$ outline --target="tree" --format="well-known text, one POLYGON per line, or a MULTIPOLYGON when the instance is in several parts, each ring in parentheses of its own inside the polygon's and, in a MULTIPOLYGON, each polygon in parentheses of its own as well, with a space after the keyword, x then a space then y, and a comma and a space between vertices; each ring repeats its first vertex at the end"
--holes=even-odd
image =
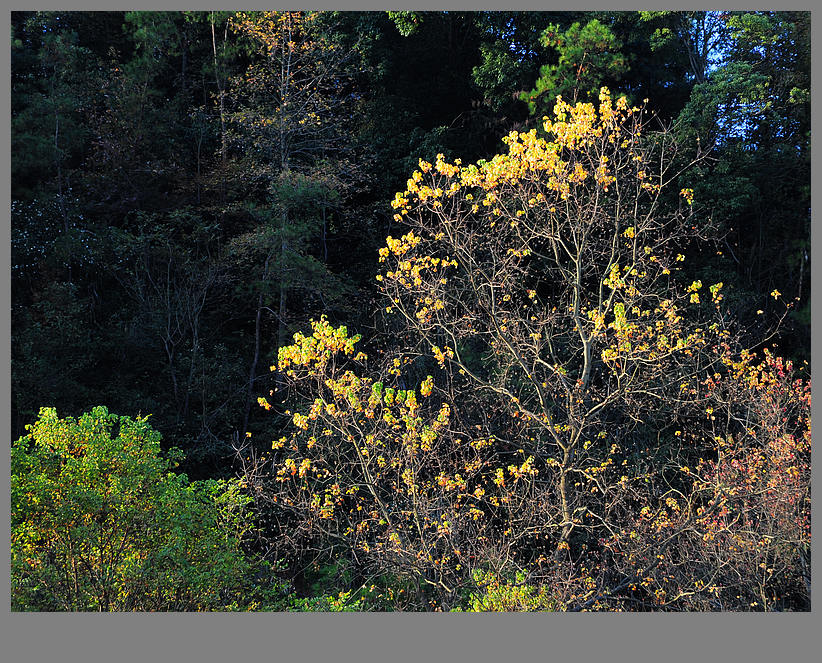
POLYGON ((651 607, 702 610, 807 610, 810 606, 810 418, 811 396, 810 381, 800 377, 792 364, 765 350, 760 357, 746 351, 736 358, 723 353, 721 371, 704 378, 702 400, 691 415, 704 421, 706 426, 675 431, 690 449, 692 464, 684 457, 670 465, 672 479, 657 501, 637 502, 631 513, 624 513, 624 527, 606 538, 607 566, 618 569, 639 565, 645 568, 631 583, 635 598, 651 607))
MULTIPOLYGON (((512 550, 537 562, 540 534, 554 564, 568 552, 580 565, 598 569, 600 587, 642 586, 629 580, 649 571, 634 557, 634 568, 594 564, 601 534, 622 531, 632 506, 645 502, 658 516, 657 497, 676 484, 666 467, 672 458, 698 458, 713 479, 679 489, 694 508, 683 511, 646 550, 665 558, 667 543, 680 555, 690 532, 732 509, 743 512, 736 536, 780 543, 753 545, 746 561, 722 563, 742 576, 739 584, 764 608, 787 595, 802 604, 802 584, 784 574, 804 553, 808 478, 801 462, 809 446, 803 413, 782 428, 768 424, 774 399, 784 413, 808 411, 804 386, 787 387, 781 364, 750 368, 734 325, 723 303, 722 283, 681 282, 682 247, 708 233, 707 221, 693 210, 693 191, 681 188, 678 204, 664 192, 679 181, 681 162, 674 138, 665 131, 647 134, 642 112, 602 90, 598 112, 590 103, 571 106, 560 99, 544 128, 553 141, 540 141, 533 132, 508 136, 509 153, 467 168, 438 159, 437 164, 422 163, 394 202, 399 220, 412 227, 401 239, 389 238, 380 258, 391 266, 379 278, 408 338, 419 340, 414 350, 437 360, 453 411, 492 436, 497 457, 486 464, 489 472, 507 453, 520 455, 534 475, 531 499, 541 505, 538 510, 523 500, 507 516, 509 538, 521 538, 512 550), (703 405, 704 389, 722 378, 736 396, 723 396, 723 409, 737 401, 762 405, 728 416, 767 429, 767 451, 759 452, 733 426, 687 453, 659 441, 668 430, 701 403, 710 416, 715 404, 703 405), (748 494, 734 487, 753 466, 768 473, 748 494), (777 518, 763 502, 784 494, 790 515, 777 518), (763 563, 782 575, 757 583, 755 565, 763 563), (726 454, 745 458, 737 462, 708 460, 726 454), (780 468, 790 464, 789 481, 779 481, 780 468), (756 390, 748 397, 739 394, 748 384, 756 390), (637 464, 637 458, 650 453, 654 458, 637 464)), ((575 589, 565 605, 590 605, 601 592, 575 589)), ((689 435, 701 441, 708 431, 690 420, 689 435)), ((668 597, 687 606, 686 593, 668 597)), ((725 577, 726 593, 734 585, 725 577)), ((516 478, 516 463, 507 467, 516 478)))
POLYGON ((164 392, 168 395, 154 410, 154 414, 166 420, 179 446, 185 449, 188 460, 196 458, 202 463, 209 455, 217 456, 229 446, 212 432, 212 424, 217 410, 226 407, 225 399, 240 386, 235 371, 229 371, 223 366, 215 367, 209 356, 220 337, 204 318, 229 287, 226 267, 218 261, 211 228, 192 210, 181 208, 173 211, 165 218, 150 214, 137 215, 135 231, 111 232, 119 262, 112 275, 127 294, 134 309, 134 336, 148 346, 143 348, 144 364, 134 366, 133 386, 139 389, 141 368, 148 366, 152 371, 161 364, 165 368, 162 384, 154 372, 151 388, 154 395, 164 392))
POLYGON ((394 201, 398 220, 411 228, 400 239, 389 238, 379 257, 389 268, 379 277, 403 347, 371 364, 353 348, 358 339, 320 320, 311 337, 295 336, 295 345, 280 350, 278 366, 313 403, 307 413, 294 412, 295 434, 275 442, 273 500, 298 516, 307 534, 348 544, 354 556, 428 586, 448 606, 481 563, 506 577, 523 568, 557 578, 566 562, 585 569, 559 604, 568 607, 590 594, 598 539, 621 526, 617 518, 647 482, 655 492, 666 477, 644 463, 628 464, 649 451, 649 441, 673 425, 698 380, 722 366, 711 345, 732 346, 733 335, 721 311, 722 284, 679 283, 683 246, 706 233, 693 211, 691 189, 667 193, 680 174, 673 166, 677 146, 669 132, 646 133, 648 121, 640 110, 602 90, 599 104, 557 102, 553 119, 544 124, 553 141, 514 132, 507 138, 508 152, 476 165, 423 162, 394 201), (684 313, 697 304, 713 312, 713 323, 684 313))
POLYGON ((90 51, 78 42, 78 38, 69 21, 55 12, 14 13, 12 55, 14 60, 12 122, 13 147, 16 157, 13 161, 13 198, 25 200, 35 196, 39 185, 45 184, 48 191, 54 194, 62 207, 70 188, 70 166, 76 165, 77 157, 84 146, 86 136, 81 120, 83 108, 89 99, 84 98, 85 87, 90 76, 90 51))
MULTIPOLYGON (((235 81, 234 92, 238 109, 230 118, 245 147, 245 160, 253 170, 254 176, 268 196, 269 212, 260 216, 268 222, 262 226, 260 235, 267 248, 263 263, 255 313, 254 350, 249 372, 244 430, 248 424, 261 349, 262 316, 265 311, 273 312, 278 328, 278 346, 286 343, 288 325, 288 296, 291 285, 303 280, 292 275, 306 259, 298 250, 299 245, 316 223, 307 223, 295 213, 295 208, 307 208, 306 190, 325 187, 323 182, 310 183, 315 168, 323 160, 344 150, 345 101, 349 94, 350 65, 354 51, 342 48, 323 31, 321 14, 308 12, 240 12, 230 18, 231 28, 249 41, 258 59, 235 81), (266 291, 269 282, 275 275, 278 291, 276 311, 267 304, 272 300, 266 291)), ((323 206, 319 205, 312 217, 321 220, 323 206)))
POLYGON ((78 418, 59 419, 53 408, 42 408, 38 421, 27 427, 30 433, 13 443, 11 460, 12 530, 12 609, 17 610, 202 610, 256 608, 261 599, 272 600, 280 587, 255 588, 251 583, 254 574, 265 569, 244 554, 241 544, 251 525, 245 497, 237 481, 188 481, 187 476, 169 471, 176 464, 174 453, 164 459, 160 454, 160 435, 149 426, 146 416, 135 419, 110 414, 105 407, 98 407, 78 418))
MULTIPOLYGON (((713 463, 721 454, 704 411, 707 386, 672 379, 716 371, 726 380, 739 356, 713 352, 724 328, 740 346, 761 349, 772 325, 779 325, 771 350, 800 363, 810 349, 810 13, 800 12, 204 12, 14 12, 11 17, 12 259, 12 439, 22 436, 44 402, 73 417, 104 401, 115 412, 152 412, 152 425, 185 451, 184 467, 192 479, 231 474, 225 455, 250 430, 254 443, 282 437, 294 411, 306 414, 317 397, 337 408, 329 438, 307 450, 304 431, 273 454, 274 478, 286 458, 312 460, 360 492, 364 470, 347 438, 374 434, 388 469, 368 465, 379 501, 402 511, 349 536, 379 504, 370 491, 346 498, 363 511, 335 508, 335 518, 310 518, 306 496, 330 488, 312 474, 265 486, 266 499, 279 495, 261 535, 291 554, 298 587, 335 595, 375 572, 396 607, 440 605, 633 607, 670 609, 718 605, 705 594, 658 600, 630 566, 663 540, 642 532, 630 564, 604 544, 617 531, 631 532, 643 506, 656 513, 672 485, 700 509, 717 497, 678 469, 713 463), (541 126, 561 92, 570 118, 574 100, 597 104, 602 83, 627 96, 626 108, 651 98, 655 115, 672 129, 659 138, 647 128, 622 151, 602 142, 617 131, 569 146, 541 126), (265 370, 272 353, 318 316, 362 333, 360 361, 340 352, 320 370, 292 364, 295 376, 265 370), (348 370, 361 381, 359 401, 367 403, 377 382, 395 400, 374 405, 373 422, 324 382, 342 380, 348 370), (613 239, 620 272, 635 262, 621 234, 652 251, 629 272, 604 285, 601 312, 596 284, 605 278, 613 239), (641 354, 659 340, 643 330, 651 320, 674 347, 659 359, 641 354), (579 429, 569 462, 539 414, 553 415, 563 445, 579 429), (570 509, 589 509, 563 541, 562 490, 570 509), (803 304, 780 326, 784 302, 766 297, 775 288, 803 304), (532 485, 508 473, 534 455, 532 485), (592 493, 587 472, 607 488, 627 476, 628 488, 592 493), (541 81, 532 115, 519 95, 541 81), (277 416, 267 416, 254 403, 266 394, 277 416), (668 169, 659 195, 639 184, 657 184, 660 167, 668 169), (313 569, 314 557, 333 561, 338 571, 313 569), (705 288, 724 281, 718 308, 705 288), (475 560, 454 561, 470 539, 475 560), (430 448, 409 453, 405 433, 430 448), (579 291, 581 335, 573 315, 574 291, 579 291), (403 532, 402 548, 392 549, 391 526, 403 532), (667 299, 676 310, 670 320, 656 311, 667 299), (448 423, 429 433, 447 403, 448 423), (626 175, 634 142, 641 161, 626 175), (386 270, 374 281, 381 246, 386 270), (409 204, 387 205, 398 189, 409 204), (506 485, 487 483, 500 468, 506 485), (516 128, 509 150, 498 142, 516 128), (587 387, 576 389, 588 362, 587 387), (710 234, 717 242, 687 244, 710 234), (416 476, 414 493, 401 477, 416 476)), ((783 575, 765 588, 769 607, 803 606, 798 576, 783 575)), ((694 537, 676 535, 668 546, 684 545, 700 569, 710 566, 694 537)), ((753 443, 732 430, 737 457, 762 468, 753 443)), ((756 398, 731 381, 722 387, 753 403, 756 398)), ((570 124, 591 137, 597 119, 570 124)), ((786 543, 776 556, 799 561, 786 543)), ((736 606, 736 593, 726 590, 721 601, 736 606)))
POLYGON ((595 98, 603 84, 618 80, 628 69, 628 60, 620 51, 622 45, 611 30, 597 19, 592 19, 583 26, 576 21, 564 32, 558 24, 549 24, 541 34, 542 46, 556 48, 558 52, 558 64, 542 66, 533 91, 521 93, 520 98, 527 102, 532 115, 543 116, 549 109, 545 105, 551 106, 556 96, 561 95, 574 101, 595 98))
POLYGON ((593 516, 577 485, 605 493, 588 466, 594 460, 605 464, 636 429, 651 423, 657 405, 674 396, 691 374, 688 358, 707 341, 678 313, 683 301, 699 301, 699 282, 682 292, 675 276, 684 243, 702 234, 692 215, 690 190, 681 190, 679 206, 664 198, 678 174, 670 168, 677 146, 666 132, 644 138, 646 123, 639 108, 628 108, 624 97, 615 102, 603 88, 598 114, 592 104, 556 102, 555 120, 544 123, 554 142, 538 139, 534 131, 508 136, 509 153, 475 166, 424 162, 393 203, 412 230, 399 240, 389 239, 380 259, 395 265, 382 277, 386 293, 405 324, 435 356, 461 402, 471 394, 489 394, 496 406, 487 415, 515 419, 502 439, 538 463, 556 511, 551 514, 558 550, 567 545, 572 532, 583 524, 582 515, 593 516))
POLYGON ((692 80, 697 84, 705 81, 710 71, 722 57, 722 51, 728 46, 728 32, 726 24, 729 16, 729 12, 709 11, 644 11, 638 13, 641 21, 654 23, 661 22, 660 26, 656 28, 652 36, 655 48, 663 47, 668 42, 676 41, 687 56, 692 80))
MULTIPOLYGON (((714 259, 712 267, 724 271, 727 279, 751 295, 739 295, 743 301, 754 295, 762 297, 775 288, 804 302, 785 329, 781 341, 783 352, 795 357, 808 357, 810 282, 808 275, 810 224, 810 180, 809 15, 805 12, 738 12, 725 17, 724 50, 705 80, 696 86, 680 117, 684 140, 715 145, 715 159, 704 167, 700 183, 695 185, 695 194, 714 210, 715 220, 726 240, 720 265, 714 259)), ((739 315, 751 327, 756 321, 740 310, 739 315)))

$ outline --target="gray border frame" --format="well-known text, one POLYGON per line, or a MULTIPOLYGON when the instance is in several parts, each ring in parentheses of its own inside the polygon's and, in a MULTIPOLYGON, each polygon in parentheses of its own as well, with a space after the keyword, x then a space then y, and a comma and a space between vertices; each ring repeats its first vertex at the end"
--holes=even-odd
MULTIPOLYGON (((310 614, 306 613, 200 614, 117 614, 11 613, 8 601, 0 622, 0 651, 4 660, 21 661, 202 661, 268 660, 281 661, 441 661, 620 660, 630 661, 812 661, 822 649, 817 609, 810 613, 784 614, 517 614, 310 614)), ((161 3, 90 0, 62 3, 39 1, 37 9, 135 9, 218 9, 231 3, 168 1, 161 3)), ((310 3, 315 9, 378 10, 411 4, 416 9, 500 9, 501 2, 381 3, 346 0, 310 3)), ((10 223, 2 224, 2 306, 2 356, 10 368, 10 223)), ((10 201, 10 132, 3 131, 3 201, 10 201)), ((649 2, 644 6, 614 6, 613 1, 595 0, 583 9, 670 9, 672 3, 649 2)), ((6 371, 0 382, 5 399, 0 410, 0 425, 9 431, 10 373, 6 371)), ((534 4, 533 0, 513 6, 522 10, 581 9, 570 1, 534 4)), ((814 102, 819 101, 818 48, 812 47, 812 87, 814 102)), ((2 512, 9 514, 9 473, 0 473, 2 512)), ((3 117, 10 128, 9 83, 2 86, 3 117)), ((819 157, 812 156, 812 191, 819 193, 819 157)), ((9 597, 9 557, 4 558, 2 586, 9 597)), ((10 75, 10 54, 7 48, 0 53, 4 73, 10 75)), ((815 325, 812 334, 812 356, 816 358, 821 341, 815 325)), ((821 283, 822 264, 812 264, 812 282, 821 283)), ((814 2, 792 2, 790 9, 811 11, 814 2)), ((821 12, 813 12, 812 37, 818 36, 821 12)), ((675 8, 707 9, 687 0, 675 8)), ((816 232, 812 232, 812 255, 821 247, 816 232)), ((811 122, 815 133, 822 122, 817 113, 811 122)), ((812 564, 819 569, 819 551, 814 547, 812 564)), ((19 0, 8 11, 28 9, 19 0)), ((721 1, 718 8, 743 9, 721 1)), ((818 230, 818 214, 814 215, 812 229, 818 230)), ((816 322, 818 305, 813 307, 812 320, 816 322)), ((4 467, 8 468, 8 454, 3 453, 4 467)), ((818 478, 819 468, 814 465, 813 478, 818 478)), ((818 402, 813 409, 815 419, 820 408, 818 402)))

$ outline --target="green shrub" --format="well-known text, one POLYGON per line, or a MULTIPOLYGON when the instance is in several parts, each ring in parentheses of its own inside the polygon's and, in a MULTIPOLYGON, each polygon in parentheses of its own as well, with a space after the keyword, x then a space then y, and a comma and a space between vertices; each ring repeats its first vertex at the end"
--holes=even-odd
POLYGON ((562 609, 559 602, 549 593, 547 584, 536 586, 525 582, 527 576, 522 572, 517 572, 514 577, 504 577, 493 572, 476 569, 472 575, 478 589, 467 596, 467 605, 463 610, 469 612, 510 612, 555 611, 562 609))
POLYGON ((284 591, 270 566, 247 556, 240 545, 251 524, 247 498, 237 481, 189 481, 186 475, 173 472, 179 453, 160 454, 160 436, 143 417, 132 418, 110 414, 105 407, 98 407, 78 418, 59 419, 54 408, 41 408, 39 419, 27 428, 29 434, 13 442, 11 456, 11 597, 13 610, 157 610, 162 611, 276 609, 284 591))

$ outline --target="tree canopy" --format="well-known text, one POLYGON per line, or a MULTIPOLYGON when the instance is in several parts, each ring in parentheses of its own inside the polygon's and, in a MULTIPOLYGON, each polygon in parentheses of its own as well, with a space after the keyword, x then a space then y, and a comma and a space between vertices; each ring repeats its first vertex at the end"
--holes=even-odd
POLYGON ((784 610, 809 607, 810 301, 810 12, 769 11, 386 11, 27 11, 11 13, 11 179, 13 583, 14 609, 784 610))

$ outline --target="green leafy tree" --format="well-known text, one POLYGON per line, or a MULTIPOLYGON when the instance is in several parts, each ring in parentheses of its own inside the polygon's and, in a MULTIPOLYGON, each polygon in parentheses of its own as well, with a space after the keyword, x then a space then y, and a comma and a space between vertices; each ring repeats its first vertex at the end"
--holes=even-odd
MULTIPOLYGON (((725 238, 719 258, 712 256, 705 269, 721 270, 723 277, 741 289, 740 304, 752 297, 763 298, 776 287, 790 297, 800 297, 800 308, 783 331, 782 351, 803 358, 809 353, 810 241, 810 21, 808 12, 739 12, 725 16, 722 57, 715 56, 709 74, 695 87, 680 116, 683 138, 691 145, 713 146, 714 158, 704 164, 694 186, 695 192, 713 211, 714 220, 725 238)), ((745 327, 756 328, 756 315, 738 312, 745 327)), ((764 307, 768 316, 774 315, 773 307, 764 307)))
POLYGON ((483 101, 487 108, 512 119, 522 117, 526 106, 519 98, 522 90, 532 87, 539 74, 540 63, 544 55, 542 32, 547 24, 559 24, 565 29, 581 17, 581 12, 479 12, 475 20, 483 30, 483 40, 479 45, 480 64, 474 67, 471 78, 482 94, 483 101))
POLYGON ((540 116, 546 114, 557 96, 576 101, 596 98, 601 86, 617 81, 628 69, 628 60, 620 51, 622 45, 609 27, 595 18, 583 25, 575 21, 565 32, 556 24, 549 25, 542 33, 541 41, 544 46, 556 49, 559 63, 542 66, 533 91, 522 93, 521 98, 526 101, 532 114, 540 116))
POLYGON ((82 111, 87 101, 83 94, 89 79, 90 50, 78 43, 78 36, 66 20, 53 11, 52 12, 15 13, 12 36, 13 73, 12 78, 12 150, 15 157, 12 161, 12 198, 25 200, 35 196, 38 186, 44 186, 49 192, 57 195, 61 205, 68 192, 69 166, 77 164, 77 157, 84 146, 86 136, 82 121, 82 111))
POLYGON ((691 79, 696 83, 704 82, 712 69, 721 61, 723 51, 728 45, 728 35, 727 24, 729 13, 716 11, 638 11, 640 21, 655 25, 651 38, 654 50, 664 49, 668 45, 674 43, 678 44, 679 50, 687 56, 691 79))
POLYGON ((13 610, 97 610, 102 611, 243 609, 265 607, 259 600, 275 598, 280 588, 277 584, 251 586, 255 572, 265 581, 265 566, 253 563, 243 552, 241 542, 251 526, 246 498, 237 481, 189 481, 185 474, 174 474, 175 453, 163 458, 160 453, 160 435, 150 427, 146 417, 132 418, 110 414, 105 407, 98 407, 78 418, 59 419, 54 408, 41 408, 40 417, 11 448, 11 549, 12 605, 13 610))

